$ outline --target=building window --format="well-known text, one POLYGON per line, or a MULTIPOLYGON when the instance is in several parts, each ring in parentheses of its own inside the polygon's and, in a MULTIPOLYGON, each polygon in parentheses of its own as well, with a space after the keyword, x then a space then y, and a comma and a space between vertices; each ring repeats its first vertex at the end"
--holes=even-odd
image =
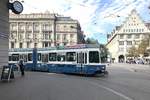
POLYGON ((141 36, 137 34, 136 36, 135 34, 135 39, 139 39, 140 37, 141 36))
POLYGON ((10 30, 15 31, 17 30, 17 24, 11 24, 10 26, 10 30))
POLYGON ((32 31, 32 27, 33 29, 32 24, 28 23, 27 25, 26 23, 26 31, 32 31))
POLYGON ((125 32, 125 29, 123 29, 123 32, 125 32))
POLYGON ((119 41, 119 45, 124 45, 124 41, 119 41))
POLYGON ((24 25, 19 25, 18 27, 19 31, 24 31, 24 25))
POLYGON ((45 47, 48 47, 48 44, 50 43, 46 42, 45 43, 45 47))
POLYGON ((132 45, 132 41, 127 41, 127 45, 132 45))
POLYGON ((20 43, 19 46, 19 48, 23 48, 23 43, 20 43))
POLYGON ((11 48, 14 48, 14 42, 11 42, 11 48))
POLYGON ((70 39, 73 39, 74 35, 72 34, 70 34, 70 39))
POLYGON ((39 24, 33 24, 33 30, 37 32, 39 31, 39 24))
POLYGON ((16 35, 16 32, 11 32, 10 35, 10 39, 15 39, 16 35))
POLYGON ((49 33, 49 39, 51 39, 51 35, 49 33))
POLYGON ((45 39, 49 39, 49 34, 43 34, 45 35, 44 38, 45 39))
POLYGON ((49 43, 49 47, 51 47, 51 43, 49 43))
POLYGON ((134 32, 136 32, 136 29, 134 29, 134 32))
POLYGON ((119 51, 122 52, 124 51, 124 48, 119 48, 119 51))
POLYGON ((124 37, 124 35, 120 35, 120 39, 123 39, 124 37))
POLYGON ((70 43, 73 43, 74 39, 73 40, 74 36, 73 34, 70 34, 70 43))
POLYGON ((65 33, 63 36, 63 40, 66 40, 67 39, 67 35, 65 33))
POLYGON ((43 47, 48 47, 48 45, 49 43, 47 42, 43 42, 43 47))
POLYGON ((59 25, 57 25, 56 28, 57 32, 58 31, 61 29, 59 25))
POLYGON ((57 40, 60 40, 60 34, 57 34, 57 40))
POLYGON ((130 34, 126 36, 128 37, 126 38, 131 39, 132 37, 132 35, 130 34))
POLYGON ((135 41, 135 45, 138 45, 140 41, 135 41))
POLYGON ((34 43, 34 47, 37 47, 37 43, 34 43))
POLYGON ((26 39, 31 39, 32 37, 32 33, 27 33, 26 35, 26 39))
POLYGON ((67 42, 64 42, 63 45, 66 46, 67 44, 67 42))
POLYGON ((27 42, 27 48, 30 48, 30 42, 27 42))
POLYGON ((37 40, 38 38, 38 34, 35 33, 34 35, 34 39, 37 40))
POLYGON ((42 30, 45 31, 51 31, 51 25, 48 23, 44 24, 43 23, 42 30))
POLYGON ((21 41, 24 37, 23 38, 23 33, 21 33, 19 34, 19 38, 21 41))

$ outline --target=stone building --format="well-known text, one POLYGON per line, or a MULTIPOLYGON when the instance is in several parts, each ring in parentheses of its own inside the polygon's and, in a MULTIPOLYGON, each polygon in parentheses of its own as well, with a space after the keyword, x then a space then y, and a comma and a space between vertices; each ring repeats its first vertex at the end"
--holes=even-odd
POLYGON ((9 44, 9 48, 32 48, 36 46, 37 48, 50 47, 57 46, 72 45, 76 44, 81 43, 84 41, 83 33, 81 30, 81 29, 80 25, 78 21, 68 17, 61 16, 57 14, 52 14, 48 12, 44 13, 38 13, 26 14, 22 14, 18 15, 10 14, 10 31, 9 44))
POLYGON ((125 62, 127 58, 128 49, 133 46, 138 47, 138 45, 141 41, 141 40, 150 36, 150 23, 148 23, 144 22, 136 11, 137 10, 132 10, 131 13, 126 19, 121 26, 117 26, 111 34, 109 34, 108 39, 107 45, 106 45, 110 53, 112 58, 114 61, 115 62, 125 62))

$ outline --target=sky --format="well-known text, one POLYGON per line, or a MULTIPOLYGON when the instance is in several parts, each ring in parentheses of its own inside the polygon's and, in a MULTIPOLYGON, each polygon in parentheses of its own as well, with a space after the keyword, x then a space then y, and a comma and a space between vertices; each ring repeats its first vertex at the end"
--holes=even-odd
POLYGON ((139 14, 144 21, 149 22, 150 22, 150 9, 148 8, 150 5, 150 0, 24 0, 23 5, 24 5, 24 9, 23 13, 43 13, 47 11, 48 11, 51 13, 57 13, 66 16, 70 17, 79 21, 82 29, 87 38, 93 38, 99 41, 99 43, 105 44, 106 42, 107 44, 107 34, 112 32, 112 31, 115 27, 116 26, 123 24, 123 21, 124 23, 126 16, 127 18, 131 11, 131 10, 136 9, 139 14))

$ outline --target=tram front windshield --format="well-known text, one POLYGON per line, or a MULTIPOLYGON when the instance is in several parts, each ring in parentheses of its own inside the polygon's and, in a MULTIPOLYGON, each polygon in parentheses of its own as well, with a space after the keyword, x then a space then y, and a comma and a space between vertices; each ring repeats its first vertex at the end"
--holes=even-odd
POLYGON ((97 51, 90 51, 89 54, 89 63, 100 63, 99 54, 99 52, 97 51))

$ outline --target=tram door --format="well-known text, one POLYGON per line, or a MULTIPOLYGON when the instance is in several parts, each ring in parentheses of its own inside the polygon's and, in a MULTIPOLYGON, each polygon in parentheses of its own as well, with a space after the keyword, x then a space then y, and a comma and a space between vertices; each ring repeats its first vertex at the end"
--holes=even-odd
POLYGON ((87 53, 82 52, 78 52, 80 53, 77 53, 77 67, 80 69, 78 69, 82 74, 84 71, 84 64, 88 63, 87 62, 86 59, 87 61, 87 53))

